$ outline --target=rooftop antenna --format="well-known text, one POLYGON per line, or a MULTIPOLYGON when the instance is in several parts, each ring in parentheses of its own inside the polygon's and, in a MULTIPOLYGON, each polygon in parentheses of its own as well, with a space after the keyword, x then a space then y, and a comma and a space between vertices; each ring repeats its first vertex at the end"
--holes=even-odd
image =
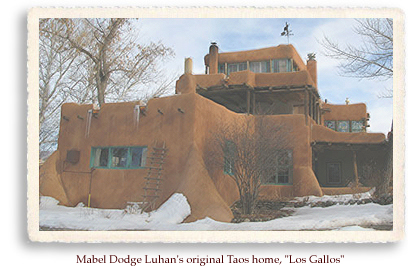
POLYGON ((286 24, 282 33, 281 32, 281 36, 287 36, 288 42, 289 45, 289 37, 294 35, 293 33, 292 35, 292 30, 289 30, 289 25, 286 21, 286 24))

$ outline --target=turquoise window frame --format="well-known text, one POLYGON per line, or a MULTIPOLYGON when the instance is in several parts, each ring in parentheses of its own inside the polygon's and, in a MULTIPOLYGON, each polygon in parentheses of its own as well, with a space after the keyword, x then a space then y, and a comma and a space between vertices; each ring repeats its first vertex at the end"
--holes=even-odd
POLYGON ((224 174, 231 175, 231 176, 234 175, 234 171, 233 170, 235 163, 233 159, 230 157, 232 157, 236 154, 233 153, 236 152, 236 144, 231 141, 227 141, 225 142, 224 157, 224 166, 223 170, 224 174))
POLYGON ((237 62, 235 63, 227 63, 226 68, 225 74, 230 75, 230 73, 236 72, 243 71, 248 69, 247 64, 247 62, 237 62), (231 71, 230 68, 231 67, 233 66, 236 66, 237 70, 235 71, 231 71))
POLYGON ((325 120, 324 122, 324 126, 334 131, 337 131, 337 121, 333 120, 325 120), (334 127, 330 127, 329 124, 329 123, 334 124, 334 127))
POLYGON ((340 132, 347 133, 351 132, 351 125, 350 121, 346 120, 338 120, 336 124, 337 131, 340 132), (347 129, 342 129, 341 126, 342 124, 347 125, 347 129))
POLYGON ((363 132, 364 130, 364 121, 360 120, 361 121, 354 120, 350 121, 351 123, 350 128, 352 133, 356 133, 363 132), (353 127, 357 124, 362 125, 360 126, 362 127, 357 129, 353 127))
MULTIPOLYGON (((91 149, 90 168, 105 169, 125 170, 128 169, 141 169, 145 168, 145 166, 132 166, 131 158, 131 149, 135 148, 139 148, 143 151, 144 151, 145 148, 147 152, 147 146, 99 146, 97 147, 91 147, 91 149), (128 148, 127 153, 126 166, 124 167, 116 167, 112 166, 112 157, 113 159, 112 150, 114 149, 118 149, 120 148, 128 148), (95 154, 97 149, 108 149, 108 162, 107 166, 94 166, 95 158, 95 154)), ((147 162, 142 160, 140 165, 147 162)), ((142 157, 143 160, 143 153, 142 151, 142 157)), ((146 155, 144 157, 146 160, 146 155)))
POLYGON ((269 73, 271 72, 270 67, 270 60, 264 60, 260 61, 252 61, 248 63, 250 65, 246 68, 253 72, 256 73, 269 73), (253 64, 259 64, 260 70, 259 72, 253 71, 255 70, 251 69, 251 65, 255 65, 253 64), (262 71, 263 66, 264 67, 267 69, 264 71, 262 71))
POLYGON ((218 73, 221 73, 226 74, 225 67, 226 66, 225 63, 220 63, 222 64, 218 64, 218 73))
MULTIPOLYGON (((291 149, 282 149, 278 151, 283 151, 287 153, 290 153, 290 164, 286 166, 281 166, 277 165, 276 170, 276 171, 273 178, 274 180, 274 182, 269 182, 261 181, 261 185, 265 185, 266 186, 270 185, 277 186, 288 186, 293 185, 293 150, 291 149), (281 169, 287 169, 288 171, 288 183, 280 183, 278 182, 279 174, 279 170, 281 169)), ((279 162, 278 158, 278 154, 276 157, 276 161, 274 162, 279 162)))

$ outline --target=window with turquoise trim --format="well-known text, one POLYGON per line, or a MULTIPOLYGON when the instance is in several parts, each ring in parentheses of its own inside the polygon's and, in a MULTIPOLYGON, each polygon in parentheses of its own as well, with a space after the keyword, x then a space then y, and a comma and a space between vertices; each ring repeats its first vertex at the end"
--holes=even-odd
POLYGON ((234 175, 235 156, 236 154, 236 146, 233 142, 229 141, 226 141, 224 149, 224 172, 225 174, 234 175))
POLYGON ((225 71, 225 63, 222 63, 218 65, 218 73, 225 73, 223 74, 227 73, 225 71))
POLYGON ((91 167, 108 167, 109 159, 109 148, 92 148, 92 152, 91 157, 93 161, 91 167))
POLYGON ((327 120, 325 121, 324 122, 324 123, 326 127, 331 129, 335 131, 336 131, 336 121, 331 120, 327 120))
POLYGON ((131 155, 131 164, 130 164, 132 168, 143 167, 146 165, 146 160, 147 148, 143 147, 132 147, 131 149, 130 147, 131 155))
POLYGON ((247 63, 245 62, 241 62, 243 63, 228 63, 228 75, 233 72, 242 71, 247 69, 247 63))
POLYGON ((255 73, 265 73, 270 72, 270 68, 269 61, 262 61, 258 62, 250 62, 250 70, 255 73))
POLYGON ((262 177, 262 184, 292 184, 293 159, 293 155, 292 150, 278 150, 275 155, 274 162, 269 170, 264 172, 266 173, 262 177))
POLYGON ((351 131, 354 132, 363 132, 364 130, 363 125, 364 127, 364 122, 362 121, 351 121, 351 131))
POLYGON ((115 147, 92 147, 91 154, 91 167, 95 168, 114 169, 136 169, 145 167, 147 152, 147 147, 136 146, 132 147, 119 146, 115 147))
POLYGON ((349 121, 338 121, 338 125, 337 130, 339 132, 350 132, 350 125, 349 121))

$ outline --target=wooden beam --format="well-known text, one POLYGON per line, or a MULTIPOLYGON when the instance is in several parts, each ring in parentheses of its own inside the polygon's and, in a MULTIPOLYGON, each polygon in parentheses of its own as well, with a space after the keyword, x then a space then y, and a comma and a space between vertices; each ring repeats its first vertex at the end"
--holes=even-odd
POLYGON ((246 107, 247 113, 249 116, 250 112, 250 103, 251 93, 249 89, 247 90, 246 99, 246 107))
POLYGON ((309 105, 308 101, 309 95, 307 90, 304 90, 304 112, 305 120, 305 124, 308 125, 308 103, 309 105))
POLYGON ((359 180, 358 173, 357 162, 356 151, 353 151, 353 158, 354 172, 355 182, 357 187, 359 187, 359 180))
POLYGON ((252 95, 252 114, 255 115, 256 115, 256 97, 255 90, 252 95))

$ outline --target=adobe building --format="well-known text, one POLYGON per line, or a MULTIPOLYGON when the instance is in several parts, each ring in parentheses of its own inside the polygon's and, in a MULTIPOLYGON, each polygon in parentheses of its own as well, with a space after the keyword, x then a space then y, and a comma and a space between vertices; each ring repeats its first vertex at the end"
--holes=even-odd
POLYGON ((369 174, 375 174, 373 167, 382 168, 387 144, 384 134, 366 132, 369 118, 365 104, 351 104, 335 105, 322 101, 317 84, 317 63, 312 54, 305 65, 292 44, 247 51, 219 53, 217 44, 212 44, 205 58, 206 74, 196 75, 192 73, 192 59, 186 59, 185 72, 176 83, 175 95, 152 99, 145 105, 135 102, 103 104, 100 109, 94 109, 92 105, 80 105, 69 103, 62 106, 58 148, 40 169, 40 194, 58 199, 62 205, 74 206, 80 202, 93 207, 104 208, 124 208, 130 202, 148 202, 151 209, 157 208, 174 193, 181 193, 186 196, 192 211, 186 222, 208 217, 220 221, 229 222, 233 217, 230 207, 239 197, 236 185, 224 167, 210 172, 205 164, 205 147, 215 127, 225 124, 263 117, 264 121, 285 126, 288 143, 284 149, 288 163, 278 165, 276 172, 262 182, 260 197, 264 199, 274 199, 281 197, 350 193, 370 190, 369 174), (367 174, 367 160, 372 161, 367 174), (350 183, 359 183, 353 189, 350 183))

